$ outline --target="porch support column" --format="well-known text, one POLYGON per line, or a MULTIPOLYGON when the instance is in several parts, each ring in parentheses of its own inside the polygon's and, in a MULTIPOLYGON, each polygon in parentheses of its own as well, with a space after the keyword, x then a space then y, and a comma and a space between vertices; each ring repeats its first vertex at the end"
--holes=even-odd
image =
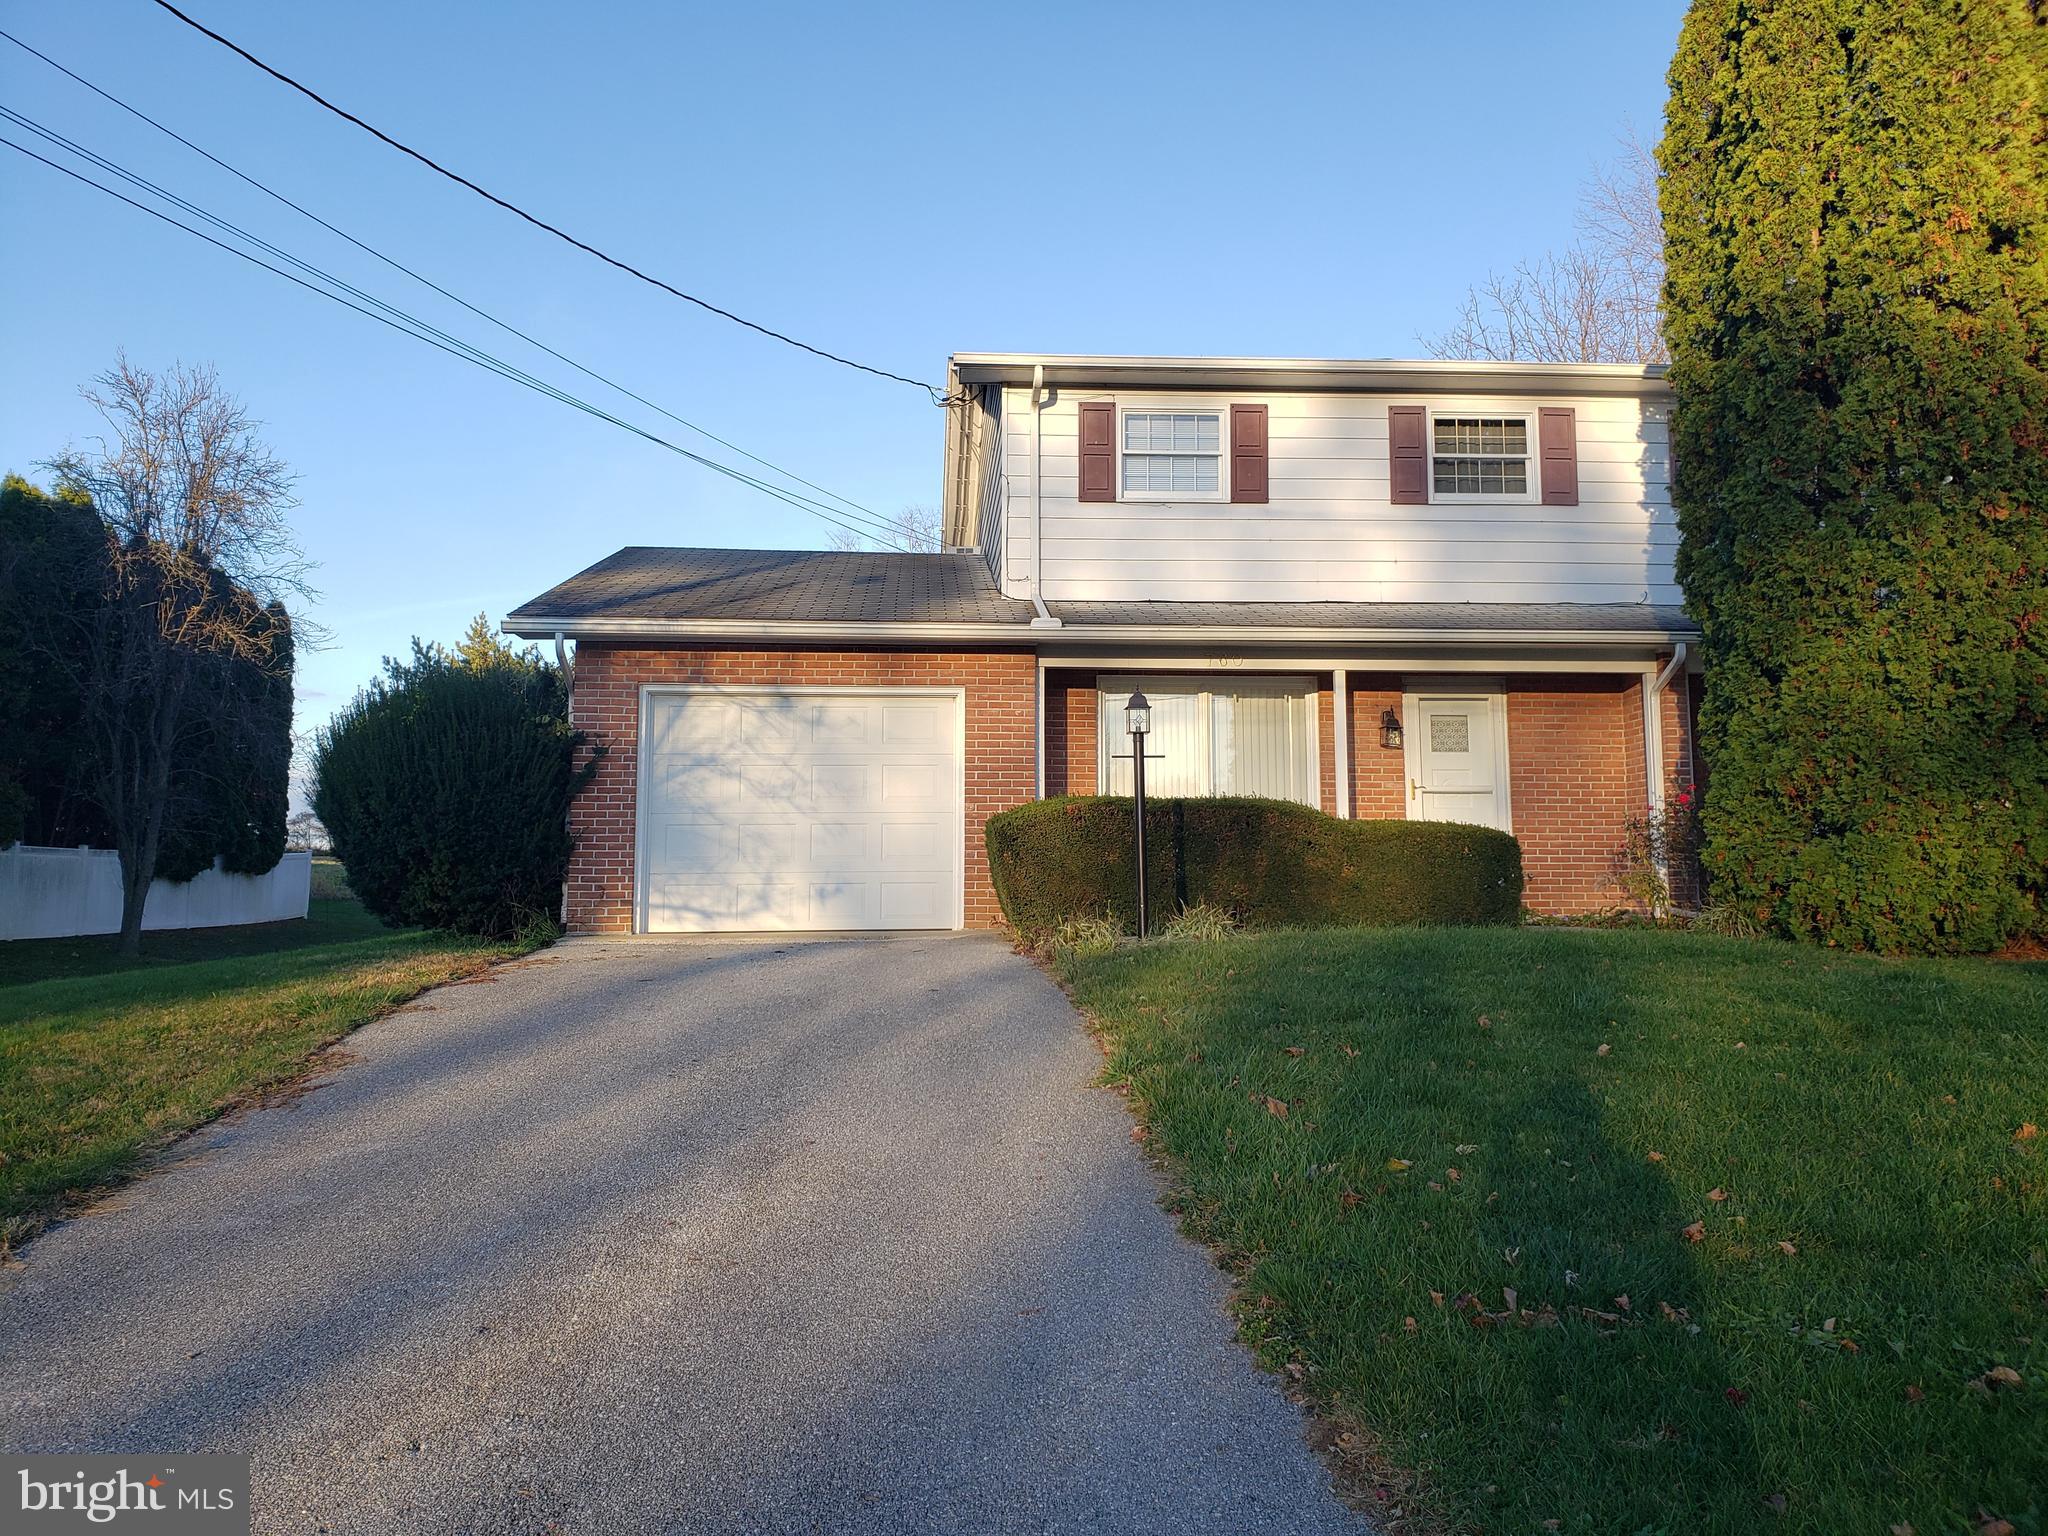
POLYGON ((1046 767, 1045 744, 1046 722, 1046 663, 1042 656, 1035 659, 1035 703, 1034 710, 1035 766, 1034 798, 1040 800, 1046 798, 1046 767))
POLYGON ((1333 747, 1336 763, 1335 789, 1336 797, 1336 815, 1342 819, 1350 819, 1352 815, 1351 802, 1352 758, 1348 688, 1348 670, 1338 666, 1332 672, 1333 716, 1333 747))

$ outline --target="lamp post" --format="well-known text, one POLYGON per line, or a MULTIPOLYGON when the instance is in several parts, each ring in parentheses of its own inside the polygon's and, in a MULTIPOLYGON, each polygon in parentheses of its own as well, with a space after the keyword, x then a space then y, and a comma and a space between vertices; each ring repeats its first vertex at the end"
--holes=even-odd
POLYGON ((1127 730, 1132 739, 1136 853, 1136 920, 1137 936, 1141 941, 1148 936, 1145 801, 1144 782, 1145 740, 1150 724, 1150 705, 1142 691, 1135 691, 1127 702, 1125 713, 1127 730))

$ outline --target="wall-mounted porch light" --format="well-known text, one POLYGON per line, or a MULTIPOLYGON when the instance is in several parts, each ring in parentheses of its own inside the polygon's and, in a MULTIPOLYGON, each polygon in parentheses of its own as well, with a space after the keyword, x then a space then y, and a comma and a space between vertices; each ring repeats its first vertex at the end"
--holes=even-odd
POLYGON ((1391 707, 1382 711, 1380 727, 1380 740, 1383 747, 1391 749, 1401 748, 1403 744, 1403 725, 1391 707))

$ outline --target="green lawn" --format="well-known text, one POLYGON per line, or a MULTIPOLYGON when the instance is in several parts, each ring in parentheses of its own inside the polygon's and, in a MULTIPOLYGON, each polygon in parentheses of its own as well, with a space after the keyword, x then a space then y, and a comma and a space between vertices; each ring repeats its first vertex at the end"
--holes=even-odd
POLYGON ((1460 1528, 1499 1532, 1977 1532, 1987 1517, 2036 1536, 2048 1518, 2048 1133, 2048 1004, 2048 965, 1885 961, 1773 944, 1654 932, 1409 930, 1294 933, 1060 955, 1054 966, 1102 1030, 1110 1064, 1172 1172, 1177 1209, 1242 1275, 1240 1316, 1247 1335, 1350 1435, 1357 1466, 1386 1468, 1387 1501, 1460 1528))
POLYGON ((0 945, 0 1252, 59 1210, 67 1199, 125 1175, 150 1150, 215 1116, 237 1100, 293 1078, 317 1050, 428 986, 472 972, 518 949, 385 928, 352 901, 315 901, 306 922, 145 935, 141 961, 121 962, 108 939, 29 941, 0 945))

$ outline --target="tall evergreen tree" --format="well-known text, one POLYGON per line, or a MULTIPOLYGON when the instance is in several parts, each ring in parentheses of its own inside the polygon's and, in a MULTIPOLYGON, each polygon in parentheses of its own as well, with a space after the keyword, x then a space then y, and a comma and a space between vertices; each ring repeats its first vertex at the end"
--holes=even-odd
POLYGON ((1982 950, 2041 923, 2048 844, 2048 214, 2048 9, 2019 0, 1695 0, 1674 57, 1662 159, 1681 581, 1705 636, 1706 863, 1718 896, 1796 936, 1888 950, 1982 950))

